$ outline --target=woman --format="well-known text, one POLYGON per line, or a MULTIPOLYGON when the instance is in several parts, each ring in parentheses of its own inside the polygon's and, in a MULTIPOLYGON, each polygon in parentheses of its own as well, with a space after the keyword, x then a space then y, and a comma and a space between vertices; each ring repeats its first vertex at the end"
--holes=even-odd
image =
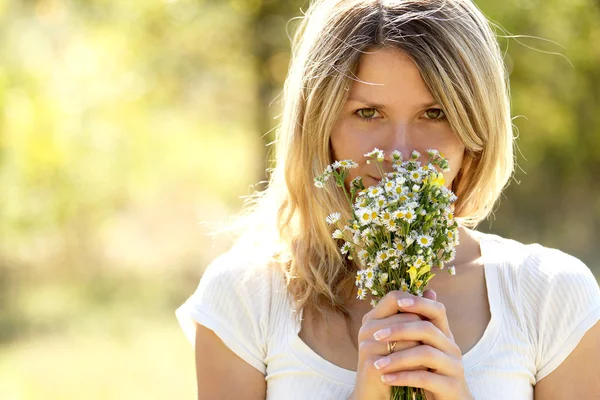
MULTIPOLYGON (((295 37, 292 65, 285 86, 283 119, 278 131, 277 162, 268 187, 248 209, 244 232, 231 250, 214 261, 207 269, 195 293, 176 312, 195 349, 199 399, 326 399, 389 400, 392 385, 425 388, 428 399, 444 400, 475 399, 548 400, 590 398, 600 392, 597 361, 600 350, 600 289, 589 269, 577 259, 558 250, 518 242, 477 231, 473 228, 488 215, 513 171, 513 141, 506 74, 497 42, 483 14, 468 0, 326 0, 313 2, 295 37), (399 150, 406 156, 413 150, 439 149, 450 162, 450 172, 445 174, 446 185, 458 196, 454 211, 461 235, 454 262, 456 276, 437 274, 422 298, 400 291, 389 292, 373 309, 369 301, 357 300, 354 281, 358 266, 341 255, 324 217, 334 210, 349 210, 343 193, 333 185, 322 191, 314 187, 313 178, 334 161, 351 158, 360 164, 347 179, 362 176, 366 185, 375 185, 381 177, 372 164, 366 164, 364 154, 376 147, 385 151, 399 150)), ((386 158, 383 166, 391 170, 390 160, 386 158)))

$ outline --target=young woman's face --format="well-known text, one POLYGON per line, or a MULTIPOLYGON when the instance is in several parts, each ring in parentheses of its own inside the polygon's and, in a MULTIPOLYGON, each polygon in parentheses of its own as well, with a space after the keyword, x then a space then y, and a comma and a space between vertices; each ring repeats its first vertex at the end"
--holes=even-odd
POLYGON ((424 163, 428 160, 427 149, 438 149, 449 161, 451 171, 444 173, 446 186, 450 187, 461 166, 465 147, 459 138, 452 130, 441 107, 435 101, 427 89, 418 69, 409 57, 397 50, 388 48, 362 55, 360 61, 357 79, 351 86, 348 99, 332 130, 331 143, 334 160, 351 159, 359 163, 359 168, 351 169, 346 183, 358 176, 362 176, 364 185, 369 186, 375 185, 381 177, 375 164, 367 164, 364 154, 376 148, 383 150, 385 154, 384 167, 385 172, 392 172, 390 155, 393 150, 400 150, 405 160, 414 149, 421 153, 420 161, 424 163))

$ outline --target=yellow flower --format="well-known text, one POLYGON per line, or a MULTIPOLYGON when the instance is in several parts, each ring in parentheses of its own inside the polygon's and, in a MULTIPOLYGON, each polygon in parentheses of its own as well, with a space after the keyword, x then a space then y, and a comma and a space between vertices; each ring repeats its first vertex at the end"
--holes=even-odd
POLYGON ((429 177, 429 183, 433 186, 441 187, 442 186, 445 184, 445 180, 443 174, 441 173, 436 173, 438 174, 434 174, 429 177))
POLYGON ((431 266, 430 264, 426 264, 421 267, 420 267, 418 272, 417 277, 420 277, 425 274, 431 270, 431 266))
POLYGON ((412 285, 415 280, 416 280, 417 274, 417 269, 413 266, 411 266, 408 271, 408 273, 410 277, 410 284, 412 285))

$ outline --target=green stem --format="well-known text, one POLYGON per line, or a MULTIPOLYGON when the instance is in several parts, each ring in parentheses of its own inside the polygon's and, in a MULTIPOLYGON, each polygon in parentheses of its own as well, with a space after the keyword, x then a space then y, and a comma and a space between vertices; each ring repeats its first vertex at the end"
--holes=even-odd
POLYGON ((345 184, 345 177, 347 173, 345 170, 342 174, 337 174, 336 179, 339 177, 341 178, 341 186, 344 193, 349 203, 352 214, 354 219, 358 219, 355 214, 353 204, 353 199, 349 195, 346 189, 345 184))

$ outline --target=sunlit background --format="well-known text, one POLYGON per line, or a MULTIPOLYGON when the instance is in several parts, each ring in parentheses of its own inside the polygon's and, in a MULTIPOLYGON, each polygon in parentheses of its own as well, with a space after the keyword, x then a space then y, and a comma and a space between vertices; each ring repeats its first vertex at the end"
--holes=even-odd
MULTIPOLYGON (((298 0, 44 0, 0 1, 0 399, 193 399, 196 393, 192 348, 178 327, 173 311, 193 292, 206 265, 230 244, 226 237, 211 238, 201 221, 222 221, 239 210, 252 185, 264 179, 268 147, 282 105, 277 101, 289 61, 289 34, 307 2, 298 0)), ((574 254, 600 276, 600 184, 600 2, 591 0, 483 0, 477 2, 485 14, 517 38, 500 40, 511 75, 512 106, 519 137, 518 170, 495 215, 479 228, 525 242, 536 242, 574 254)))

